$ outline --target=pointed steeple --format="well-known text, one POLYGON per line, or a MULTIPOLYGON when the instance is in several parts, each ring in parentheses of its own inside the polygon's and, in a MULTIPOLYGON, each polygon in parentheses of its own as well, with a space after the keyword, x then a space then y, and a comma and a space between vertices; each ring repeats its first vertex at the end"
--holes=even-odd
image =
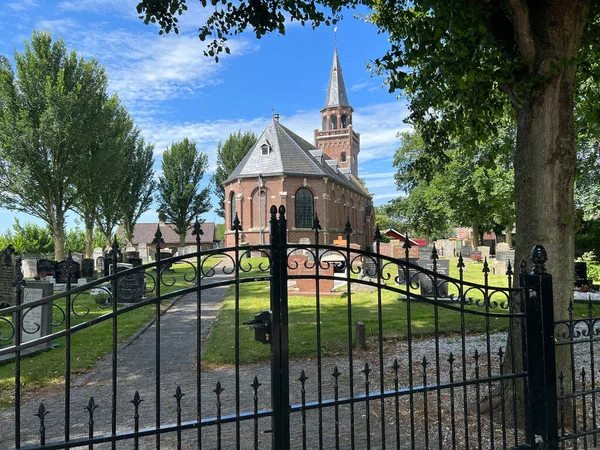
POLYGON ((341 65, 340 64, 337 51, 337 45, 334 48, 333 62, 331 70, 327 94, 326 100, 324 108, 337 107, 350 107, 343 78, 341 65))

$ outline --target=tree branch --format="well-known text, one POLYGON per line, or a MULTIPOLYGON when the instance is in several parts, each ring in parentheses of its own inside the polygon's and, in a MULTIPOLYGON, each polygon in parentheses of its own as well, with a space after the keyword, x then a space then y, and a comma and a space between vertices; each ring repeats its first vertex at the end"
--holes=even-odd
POLYGON ((530 13, 526 0, 506 0, 509 12, 509 18, 514 27, 515 38, 521 54, 527 65, 531 69, 533 66, 535 55, 535 46, 530 21, 530 13))

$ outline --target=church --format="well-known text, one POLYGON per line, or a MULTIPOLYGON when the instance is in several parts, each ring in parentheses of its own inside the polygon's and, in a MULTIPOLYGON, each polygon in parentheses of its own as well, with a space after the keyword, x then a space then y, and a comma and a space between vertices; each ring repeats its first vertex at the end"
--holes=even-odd
POLYGON ((288 243, 314 243, 313 218, 318 215, 321 227, 321 244, 331 244, 344 234, 344 228, 349 218, 353 231, 350 241, 364 249, 372 245, 375 224, 372 196, 359 180, 358 161, 360 150, 360 134, 354 130, 352 116, 353 110, 348 100, 337 49, 335 48, 325 104, 321 111, 321 129, 314 130, 314 146, 281 124, 277 113, 261 135, 257 142, 225 181, 225 243, 227 247, 234 245, 233 221, 237 213, 242 228, 240 241, 250 245, 265 244, 269 243, 269 211, 271 205, 285 205, 288 224, 288 243))

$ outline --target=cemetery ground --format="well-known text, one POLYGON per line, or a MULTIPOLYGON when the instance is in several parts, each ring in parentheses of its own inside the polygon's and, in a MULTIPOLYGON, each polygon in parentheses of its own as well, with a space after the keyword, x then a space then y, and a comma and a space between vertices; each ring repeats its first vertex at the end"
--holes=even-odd
MULTIPOLYGON (((105 321, 73 334, 71 341, 71 364, 72 374, 80 374, 92 368, 101 359, 112 350, 112 321, 105 321)), ((65 357, 64 353, 65 337, 53 341, 54 348, 30 357, 23 358, 21 362, 21 373, 22 387, 34 389, 61 383, 64 378, 65 364, 65 357)), ((124 342, 155 318, 156 308, 153 303, 118 316, 118 342, 124 342)), ((99 307, 87 291, 72 299, 74 313, 70 314, 72 326, 95 319, 112 310, 112 306, 105 308, 99 307)), ((161 285, 161 292, 164 294, 188 287, 192 284, 185 280, 193 279, 195 268, 188 264, 175 264, 172 272, 164 275, 175 282, 171 285, 161 285)), ((14 385, 14 363, 6 362, 0 365, 0 407, 12 404, 14 385)), ((0 335, 11 335, 5 322, 0 321, 0 335)), ((60 322, 62 314, 58 308, 53 308, 53 322, 60 322)), ((218 262, 218 258, 212 258, 204 264, 204 269, 208 270, 218 262)), ((160 305, 163 311, 179 299, 176 298, 160 305)), ((54 302, 64 310, 66 299, 61 299, 54 302)), ((64 322, 60 327, 53 327, 53 332, 59 331, 65 328, 64 322)), ((0 341, 0 346, 10 345, 12 341, 0 341)), ((156 270, 148 271, 151 276, 156 277, 156 270)), ((118 305, 119 310, 124 305, 118 305)))
MULTIPOLYGON (((316 357, 316 337, 315 296, 289 295, 289 314, 290 358, 296 359, 316 357)), ((321 348, 323 356, 334 356, 346 353, 348 344, 348 299, 344 292, 346 288, 341 286, 341 296, 321 296, 321 348)), ((203 356, 203 363, 207 368, 230 367, 234 362, 234 348, 233 343, 235 306, 234 287, 230 287, 209 336, 203 356)), ((435 318, 436 308, 438 315, 437 330, 440 336, 459 336, 461 332, 461 314, 443 307, 412 300, 411 305, 411 331, 413 339, 421 339, 433 337, 436 331, 435 318)), ((407 302, 400 299, 400 295, 390 291, 382 290, 383 334, 385 340, 391 342, 406 340, 407 332, 407 302)), ((365 324, 367 340, 373 349, 377 346, 378 330, 377 290, 365 291, 352 292, 352 322, 360 321, 365 324)), ((240 284, 239 322, 251 319, 256 313, 269 308, 269 282, 254 282, 240 284)), ((269 360, 269 346, 256 344, 252 330, 248 327, 240 326, 240 364, 246 364, 269 360)), ((487 324, 483 317, 465 313, 464 317, 466 333, 471 336, 484 335, 487 324)), ((468 262, 463 274, 464 281, 484 285, 483 264, 468 262)), ((241 273, 241 277, 251 278, 265 274, 255 269, 262 263, 266 267, 267 258, 253 258, 246 261, 253 269, 246 273, 241 273)), ((489 324, 489 333, 507 332, 509 325, 508 320, 491 318, 489 324)), ((488 286, 507 287, 507 276, 488 274, 488 286)), ((482 310, 486 308, 473 304, 484 297, 477 289, 468 294, 474 301, 465 309, 482 310)), ((574 317, 586 317, 588 313, 588 304, 576 302, 574 306, 574 317)), ((458 279, 457 257, 450 260, 450 277, 458 279)), ((498 306, 491 311, 508 312, 501 304, 502 298, 497 298, 498 306)), ((594 315, 600 314, 600 302, 593 305, 594 315)), ((457 295, 456 287, 449 284, 449 294, 457 295)), ((394 285, 394 275, 388 271, 390 278, 386 283, 394 285)))

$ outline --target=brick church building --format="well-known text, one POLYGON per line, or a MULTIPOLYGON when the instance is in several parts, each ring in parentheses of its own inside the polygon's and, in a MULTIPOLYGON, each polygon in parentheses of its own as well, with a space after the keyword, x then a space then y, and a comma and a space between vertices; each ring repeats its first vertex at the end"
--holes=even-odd
POLYGON ((231 229, 236 212, 241 223, 241 241, 253 245, 269 242, 269 211, 271 205, 285 205, 288 222, 288 242, 297 243, 304 238, 313 243, 314 237, 312 227, 314 215, 318 215, 321 227, 321 244, 332 244, 343 232, 348 217, 354 231, 350 241, 364 248, 372 244, 375 224, 372 196, 360 182, 358 176, 358 158, 360 150, 360 135, 354 130, 352 118, 353 109, 349 104, 338 55, 335 48, 325 105, 321 112, 321 130, 314 130, 314 145, 303 139, 280 123, 278 115, 274 116, 256 143, 224 183, 226 203, 225 226, 225 246, 234 246, 234 233, 231 229))

